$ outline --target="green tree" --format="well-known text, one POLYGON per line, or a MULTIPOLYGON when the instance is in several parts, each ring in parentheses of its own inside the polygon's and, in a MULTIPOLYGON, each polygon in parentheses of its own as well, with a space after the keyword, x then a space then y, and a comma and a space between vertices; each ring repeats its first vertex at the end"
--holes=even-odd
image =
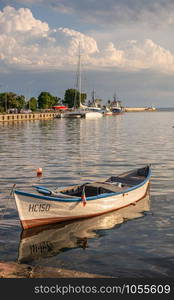
POLYGON ((15 108, 19 110, 23 108, 25 105, 25 97, 22 95, 18 95, 12 92, 7 92, 9 93, 1 93, 0 96, 0 108, 1 112, 6 112, 11 108, 15 108))
POLYGON ((37 107, 37 99, 35 97, 31 97, 27 103, 27 107, 26 105, 27 109, 33 110, 31 111, 36 111, 37 107))
POLYGON ((17 96, 16 97, 16 104, 14 108, 16 108, 20 111, 23 107, 24 109, 24 107, 26 104, 25 100, 25 96, 21 95, 17 96))
POLYGON ((4 112, 7 111, 7 93, 1 93, 0 96, 0 112, 4 112))
MULTIPOLYGON (((80 94, 78 90, 74 89, 67 89, 65 92, 63 103, 63 104, 68 106, 70 108, 74 107, 78 108, 80 105, 80 94)), ((86 95, 85 93, 81 93, 81 103, 84 104, 86 99, 86 95)))
POLYGON ((58 104, 60 100, 61 99, 52 95, 48 92, 41 92, 39 96, 38 97, 38 108, 43 109, 49 109, 53 107, 53 106, 58 104))
POLYGON ((84 104, 86 100, 87 96, 87 94, 85 93, 81 93, 81 103, 84 104))

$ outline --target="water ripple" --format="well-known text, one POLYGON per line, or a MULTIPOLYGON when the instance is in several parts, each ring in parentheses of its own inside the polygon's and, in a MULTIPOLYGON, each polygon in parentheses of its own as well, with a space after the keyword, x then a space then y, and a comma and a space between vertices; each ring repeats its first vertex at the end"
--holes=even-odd
MULTIPOLYGON (((64 186, 76 183, 103 178, 123 172, 129 169, 151 163, 152 168, 151 191, 151 212, 140 216, 111 229, 100 231, 99 235, 89 239, 87 249, 83 250, 81 241, 73 248, 69 247, 69 252, 64 251, 41 262, 42 264, 55 265, 59 264, 70 269, 75 269, 114 276, 127 277, 143 277, 146 273, 148 277, 168 276, 172 274, 173 250, 173 241, 174 231, 173 226, 174 196, 174 144, 173 113, 159 112, 147 113, 129 113, 116 117, 106 117, 95 121, 59 119, 45 121, 6 123, 0 125, 0 164, 1 168, 0 181, 0 217, 6 206, 13 184, 24 188, 37 183, 50 187, 64 186), (43 175, 40 179, 36 175, 36 170, 39 166, 43 168, 43 175)), ((21 230, 13 198, 10 202, 4 219, 0 224, 0 253, 2 258, 17 259, 21 230)))

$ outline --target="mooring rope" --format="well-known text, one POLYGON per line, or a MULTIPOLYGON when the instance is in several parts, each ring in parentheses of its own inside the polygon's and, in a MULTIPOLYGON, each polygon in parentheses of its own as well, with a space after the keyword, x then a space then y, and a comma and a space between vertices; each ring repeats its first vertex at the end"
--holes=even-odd
POLYGON ((8 198, 6 207, 5 207, 4 211, 1 216, 0 221, 2 221, 6 213, 9 206, 10 201, 12 194, 13 196, 15 186, 17 185, 15 184, 13 184, 13 186, 10 192, 10 194, 8 198))

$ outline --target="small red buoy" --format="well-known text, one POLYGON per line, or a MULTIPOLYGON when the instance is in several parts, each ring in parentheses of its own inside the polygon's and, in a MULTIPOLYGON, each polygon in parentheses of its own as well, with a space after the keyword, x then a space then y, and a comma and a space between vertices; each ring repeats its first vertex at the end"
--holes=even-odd
POLYGON ((37 176, 42 176, 42 168, 38 168, 37 171, 37 176))

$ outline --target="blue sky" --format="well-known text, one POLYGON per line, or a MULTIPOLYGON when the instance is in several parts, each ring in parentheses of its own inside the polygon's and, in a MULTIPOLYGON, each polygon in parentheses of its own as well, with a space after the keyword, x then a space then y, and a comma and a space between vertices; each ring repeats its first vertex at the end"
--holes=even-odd
POLYGON ((85 1, 81 0, 24 0, 0 0, 0 91, 12 91, 24 94, 28 97, 37 96, 41 91, 46 90, 60 97, 64 97, 64 91, 68 88, 74 87, 79 40, 81 44, 82 60, 86 79, 84 83, 84 90, 90 99, 93 88, 96 92, 96 96, 102 98, 104 102, 112 98, 115 92, 124 105, 131 106, 145 106, 154 105, 158 107, 174 107, 174 43, 173 39, 174 21, 174 1, 166 0, 91 0, 85 1))

